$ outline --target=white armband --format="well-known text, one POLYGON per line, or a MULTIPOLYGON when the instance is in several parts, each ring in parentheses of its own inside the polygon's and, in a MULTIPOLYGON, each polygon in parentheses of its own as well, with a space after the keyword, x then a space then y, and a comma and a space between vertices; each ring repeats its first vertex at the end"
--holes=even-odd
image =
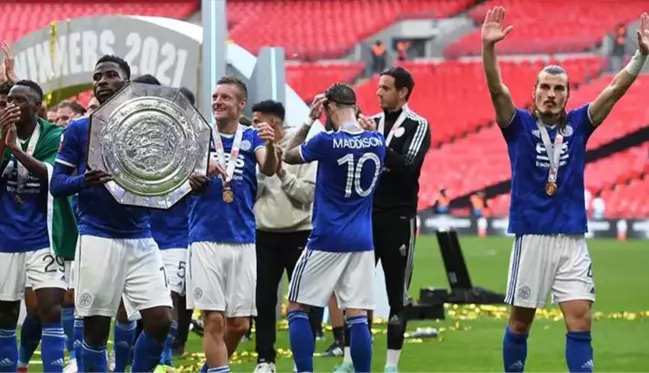
POLYGON ((648 56, 647 55, 643 55, 638 51, 637 51, 632 57, 628 64, 626 65, 625 69, 631 76, 637 77, 641 72, 644 67, 646 61, 648 56))
POLYGON ((308 119, 304 121, 304 125, 308 127, 311 127, 315 121, 315 120, 310 117, 308 119))

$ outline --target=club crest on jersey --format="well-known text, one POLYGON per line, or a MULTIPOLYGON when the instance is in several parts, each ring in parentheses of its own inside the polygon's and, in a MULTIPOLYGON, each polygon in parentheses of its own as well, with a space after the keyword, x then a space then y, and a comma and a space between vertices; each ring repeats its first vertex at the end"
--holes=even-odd
POLYGON ((240 144, 240 149, 243 151, 249 151, 251 148, 251 142, 248 140, 243 140, 240 144))
POLYGON ((399 128, 395 130, 394 136, 397 138, 398 138, 402 137, 405 133, 405 129, 403 127, 399 127, 399 128))
POLYGON ((571 125, 568 124, 568 125, 560 129, 560 133, 565 137, 567 137, 571 136, 574 132, 574 131, 571 125))

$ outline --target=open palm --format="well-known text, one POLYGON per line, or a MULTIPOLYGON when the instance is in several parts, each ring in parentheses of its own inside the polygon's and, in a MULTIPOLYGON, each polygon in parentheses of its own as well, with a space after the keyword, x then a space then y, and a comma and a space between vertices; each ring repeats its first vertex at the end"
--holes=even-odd
POLYGON ((641 54, 645 55, 649 55, 649 14, 643 13, 640 19, 640 24, 637 32, 638 42, 638 48, 641 54))
POLYGON ((483 43, 488 43, 492 44, 498 42, 504 38, 512 31, 513 27, 511 25, 504 28, 503 27, 506 11, 503 7, 499 6, 488 11, 485 18, 481 31, 481 35, 483 43))

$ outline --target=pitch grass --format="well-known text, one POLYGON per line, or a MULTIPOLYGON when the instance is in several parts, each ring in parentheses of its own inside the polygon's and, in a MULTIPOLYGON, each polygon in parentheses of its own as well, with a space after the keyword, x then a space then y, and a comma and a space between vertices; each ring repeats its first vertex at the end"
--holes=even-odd
MULTIPOLYGON (((649 275, 646 271, 649 264, 649 244, 645 241, 618 242, 614 240, 588 240, 594 264, 593 270, 597 287, 596 319, 593 325, 593 338, 596 371, 649 372, 649 275)), ((502 372, 501 351, 503 330, 507 316, 505 307, 459 308, 449 307, 447 311, 447 320, 411 322, 408 328, 411 332, 419 327, 435 327, 442 331, 437 339, 411 340, 404 346, 400 367, 401 372, 502 372)), ((475 285, 498 291, 505 292, 509 255, 513 238, 488 238, 464 237, 460 240, 472 280, 475 285)), ((557 308, 551 307, 544 311, 539 311, 529 342, 527 371, 561 372, 567 370, 564 357, 565 327, 557 308)), ((416 263, 411 292, 417 300, 420 287, 449 287, 435 237, 421 236, 417 240, 416 263)), ((189 354, 176 362, 180 371, 197 371, 203 360, 200 338, 192 333, 187 348, 189 354)), ((253 372, 255 365, 254 342, 248 342, 240 345, 231 369, 237 372, 253 372)), ((277 338, 278 355, 277 366, 279 372, 292 372, 293 364, 288 347, 288 334, 283 327, 277 338)), ((373 371, 382 371, 385 361, 386 338, 384 326, 378 324, 375 328, 373 371)), ((330 372, 341 358, 319 357, 315 359, 316 372, 330 372)), ((315 350, 322 352, 331 342, 331 333, 327 331, 326 340, 318 342, 315 350)), ((38 365, 29 371, 37 371, 38 365)))

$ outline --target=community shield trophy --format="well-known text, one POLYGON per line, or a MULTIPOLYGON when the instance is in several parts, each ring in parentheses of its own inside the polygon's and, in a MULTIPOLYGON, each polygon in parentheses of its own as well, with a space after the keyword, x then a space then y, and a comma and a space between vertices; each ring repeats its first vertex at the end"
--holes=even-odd
POLYGON ((113 179, 104 185, 119 204, 160 209, 168 209, 192 191, 188 179, 193 173, 206 175, 208 164, 211 129, 199 112, 178 89, 139 83, 131 83, 116 94, 91 115, 87 159, 89 169, 102 170, 111 174, 113 179))

